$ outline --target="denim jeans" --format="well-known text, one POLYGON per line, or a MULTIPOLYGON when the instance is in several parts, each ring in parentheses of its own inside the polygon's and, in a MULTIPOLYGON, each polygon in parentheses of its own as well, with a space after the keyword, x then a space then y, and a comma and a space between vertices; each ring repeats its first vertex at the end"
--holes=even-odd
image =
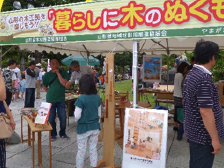
POLYGON ((34 108, 35 96, 35 88, 26 88, 25 97, 25 106, 23 107, 28 108, 34 108))
POLYGON ((189 140, 190 150, 190 157, 189 168, 212 168, 213 163, 215 155, 211 153, 211 152, 215 151, 214 150, 211 144, 204 145, 200 144, 190 141, 189 140))
POLYGON ((60 122, 60 130, 59 135, 61 136, 65 135, 66 125, 66 117, 65 102, 55 102, 54 104, 53 102, 50 110, 50 113, 48 119, 48 120, 51 125, 53 129, 51 132, 52 137, 53 136, 57 136, 56 124, 55 120, 56 116, 56 112, 57 110, 57 114, 60 122))

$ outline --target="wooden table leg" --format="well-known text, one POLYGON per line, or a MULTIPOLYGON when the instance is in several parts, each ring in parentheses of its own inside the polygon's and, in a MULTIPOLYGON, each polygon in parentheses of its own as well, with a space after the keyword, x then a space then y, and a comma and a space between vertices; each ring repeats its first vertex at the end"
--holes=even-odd
POLYGON ((31 146, 31 130, 28 124, 28 146, 31 146))
POLYGON ((123 138, 124 130, 124 121, 125 109, 121 108, 123 109, 120 109, 120 113, 121 117, 120 116, 121 122, 121 129, 120 127, 121 130, 120 135, 116 136, 115 135, 115 139, 118 139, 123 138))
MULTIPOLYGON (((32 154, 33 164, 33 168, 35 168, 35 149, 34 142, 34 138, 32 138, 32 154)), ((35 135, 35 132, 32 132, 32 137, 36 136, 35 135)))
POLYGON ((121 133, 123 138, 124 130, 124 121, 125 113, 125 109, 121 109, 121 133))
POLYGON ((21 141, 23 144, 23 115, 21 115, 21 141))
POLYGON ((32 140, 33 138, 35 142, 35 133, 33 137, 32 135, 32 140))
POLYGON ((42 147, 41 142, 42 144, 41 139, 41 132, 38 132, 38 166, 42 167, 42 147))
POLYGON ((49 160, 50 164, 50 168, 52 168, 52 154, 51 141, 51 131, 49 131, 49 149, 50 159, 49 160))

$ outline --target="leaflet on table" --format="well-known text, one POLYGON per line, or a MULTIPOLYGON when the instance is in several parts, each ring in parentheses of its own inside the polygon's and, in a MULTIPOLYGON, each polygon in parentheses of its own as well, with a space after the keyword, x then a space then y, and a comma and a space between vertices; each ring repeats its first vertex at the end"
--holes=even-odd
POLYGON ((39 107, 38 113, 35 119, 35 123, 38 124, 46 124, 50 111, 51 106, 52 104, 50 103, 42 102, 40 108, 39 107))

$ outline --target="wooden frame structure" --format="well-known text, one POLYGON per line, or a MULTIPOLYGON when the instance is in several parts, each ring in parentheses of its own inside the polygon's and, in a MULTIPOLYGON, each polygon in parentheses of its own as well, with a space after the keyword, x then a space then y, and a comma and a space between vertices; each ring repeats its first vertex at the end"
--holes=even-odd
POLYGON ((115 102, 114 83, 114 54, 112 53, 108 53, 110 54, 106 54, 106 76, 105 81, 106 85, 105 98, 105 103, 106 109, 104 119, 104 127, 103 146, 103 159, 98 162, 98 166, 96 167, 118 168, 120 168, 114 165, 114 158, 115 138, 115 102))

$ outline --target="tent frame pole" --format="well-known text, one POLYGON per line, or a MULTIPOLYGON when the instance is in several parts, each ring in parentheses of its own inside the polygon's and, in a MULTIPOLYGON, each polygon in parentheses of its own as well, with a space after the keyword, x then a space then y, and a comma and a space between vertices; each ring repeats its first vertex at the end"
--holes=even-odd
POLYGON ((138 43, 140 43, 136 40, 134 40, 133 43, 133 64, 132 68, 133 84, 133 108, 138 108, 138 74, 137 76, 138 72, 137 74, 138 68, 138 43))

